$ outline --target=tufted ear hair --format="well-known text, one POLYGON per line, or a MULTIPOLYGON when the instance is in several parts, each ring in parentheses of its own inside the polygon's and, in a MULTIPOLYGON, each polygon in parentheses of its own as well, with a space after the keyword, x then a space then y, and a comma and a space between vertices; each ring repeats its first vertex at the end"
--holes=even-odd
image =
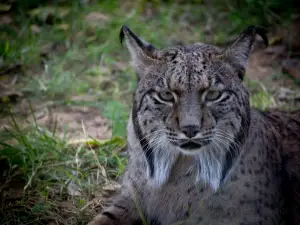
POLYGON ((257 34, 262 38, 266 46, 268 45, 268 40, 266 34, 266 30, 260 27, 252 26, 250 26, 224 51, 221 57, 231 65, 232 65, 237 72, 238 76, 242 79, 243 79, 244 75, 247 65, 249 55, 252 49, 255 38, 257 34))
POLYGON ((124 39, 126 44, 126 45, 130 53, 132 59, 132 63, 138 72, 145 69, 145 67, 149 66, 155 63, 159 60, 158 52, 153 45, 150 44, 144 41, 135 35, 128 27, 124 25, 121 29, 120 32, 120 39, 121 45, 124 39))

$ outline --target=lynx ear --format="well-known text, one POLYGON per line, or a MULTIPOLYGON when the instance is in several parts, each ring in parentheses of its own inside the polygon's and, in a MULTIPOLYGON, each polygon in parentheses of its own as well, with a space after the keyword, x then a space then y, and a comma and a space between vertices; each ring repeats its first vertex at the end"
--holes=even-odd
POLYGON ((121 29, 120 34, 120 41, 122 45, 122 43, 124 39, 127 47, 131 55, 133 65, 137 70, 144 69, 145 69, 145 66, 148 66, 156 62, 158 58, 157 57, 157 52, 154 46, 142 40, 135 35, 128 27, 124 25, 121 29))
POLYGON ((243 79, 244 75, 247 65, 248 58, 253 46, 253 44, 255 40, 256 34, 260 35, 264 42, 267 47, 268 43, 268 40, 266 34, 266 30, 260 27, 250 26, 223 52, 222 58, 233 66, 236 70, 240 78, 243 79))

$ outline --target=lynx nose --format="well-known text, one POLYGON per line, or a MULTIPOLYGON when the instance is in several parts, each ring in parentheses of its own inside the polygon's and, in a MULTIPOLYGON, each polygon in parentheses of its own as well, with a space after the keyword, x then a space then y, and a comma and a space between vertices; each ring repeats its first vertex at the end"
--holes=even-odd
POLYGON ((196 136, 199 131, 200 133, 200 127, 198 126, 192 125, 188 125, 190 126, 186 126, 182 127, 181 131, 189 138, 192 138, 196 136))

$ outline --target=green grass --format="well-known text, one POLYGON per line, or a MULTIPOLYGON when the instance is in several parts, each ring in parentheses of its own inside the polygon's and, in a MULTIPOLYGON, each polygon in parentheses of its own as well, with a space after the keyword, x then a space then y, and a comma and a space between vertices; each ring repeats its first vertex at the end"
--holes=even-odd
MULTIPOLYGON (((19 182, 21 187, 17 190, 22 191, 21 197, 11 200, 3 198, 1 202, 0 224, 45 224, 51 221, 60 224, 83 224, 93 216, 101 205, 95 202, 99 195, 114 180, 121 175, 126 164, 126 158, 120 150, 125 145, 126 123, 136 82, 136 75, 129 63, 127 50, 120 45, 118 36, 121 25, 126 24, 141 37, 159 48, 181 43, 208 42, 213 44, 226 42, 251 23, 265 22, 266 18, 260 18, 253 14, 239 11, 237 6, 218 2, 212 8, 199 1, 184 3, 161 1, 154 1, 149 7, 144 0, 134 3, 127 1, 89 1, 90 3, 83 1, 60 1, 47 5, 37 0, 17 1, 17 8, 9 14, 14 18, 12 24, 1 26, 0 47, 0 70, 18 64, 22 65, 13 88, 21 91, 34 105, 36 101, 51 102, 51 106, 84 106, 98 109, 102 116, 109 120, 113 138, 106 140, 96 140, 92 137, 78 144, 72 144, 68 138, 59 136, 56 129, 49 130, 35 122, 25 126, 20 123, 22 117, 18 114, 12 115, 9 109, 16 106, 12 103, 5 104, 1 110, 2 115, 10 118, 10 127, 0 131, 0 162, 8 165, 3 168, 5 175, 1 181, 19 182), (93 100, 73 100, 71 96, 92 95, 93 100), (209 30, 204 29, 208 26, 209 30)), ((259 82, 245 81, 252 94, 251 104, 261 109, 265 109, 274 105, 273 93, 259 82)), ((0 193, 8 188, 0 181, 0 193)), ((0 79, 9 79, 12 74, 5 74, 0 79)), ((268 7, 262 10, 269 11, 268 7)), ((252 1, 246 1, 248 5, 252 1)))
POLYGON ((69 204, 75 202, 76 206, 70 212, 70 216, 73 216, 76 220, 83 219, 87 211, 86 209, 93 210, 88 206, 93 199, 93 193, 110 184, 110 181, 122 174, 127 160, 111 150, 123 148, 125 144, 124 138, 116 138, 100 142, 96 140, 87 141, 80 144, 71 144, 65 139, 58 138, 55 134, 55 130, 51 132, 35 124, 31 127, 21 128, 12 116, 12 120, 11 128, 1 132, 0 147, 1 145, 0 158, 8 163, 6 180, 11 181, 18 180, 23 188, 26 194, 12 206, 6 200, 2 201, 1 208, 4 214, 0 216, 1 220, 1 224, 13 224, 11 220, 18 219, 15 224, 30 222, 34 218, 39 218, 43 221, 57 214, 57 222, 64 223, 55 207, 63 201, 69 204), (19 217, 19 212, 28 215, 23 218, 19 217), (22 210, 12 211, 18 207, 22 210))

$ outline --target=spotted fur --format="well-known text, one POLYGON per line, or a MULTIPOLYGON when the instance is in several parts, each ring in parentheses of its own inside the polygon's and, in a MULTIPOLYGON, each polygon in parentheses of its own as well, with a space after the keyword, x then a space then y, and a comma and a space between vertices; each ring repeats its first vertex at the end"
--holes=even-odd
MULTIPOLYGON (((112 204, 90 223, 90 225, 136 225, 145 222, 152 225, 168 225, 175 224, 194 225, 198 224, 209 225, 278 225, 289 218, 289 224, 296 224, 290 208, 283 204, 298 206, 297 199, 285 194, 290 189, 297 193, 289 184, 299 185, 299 175, 290 168, 291 163, 298 164, 290 158, 297 154, 300 159, 300 112, 295 112, 295 116, 286 122, 293 121, 285 133, 281 133, 285 127, 281 117, 288 118, 289 114, 263 113, 251 108, 249 102, 249 94, 242 81, 247 62, 256 34, 260 35, 267 43, 267 39, 262 29, 252 26, 245 30, 235 42, 223 51, 211 45, 199 44, 180 46, 162 50, 158 50, 153 46, 137 37, 127 26, 121 28, 121 41, 124 40, 132 58, 132 64, 139 76, 138 83, 128 124, 128 151, 130 155, 128 166, 122 182, 122 188, 112 204), (288 133, 293 133, 294 137, 288 139, 288 133), (291 180, 292 175, 297 178, 291 180), (284 211, 287 207, 290 211, 284 211)), ((293 212, 296 216, 300 209, 295 208, 293 212)))

